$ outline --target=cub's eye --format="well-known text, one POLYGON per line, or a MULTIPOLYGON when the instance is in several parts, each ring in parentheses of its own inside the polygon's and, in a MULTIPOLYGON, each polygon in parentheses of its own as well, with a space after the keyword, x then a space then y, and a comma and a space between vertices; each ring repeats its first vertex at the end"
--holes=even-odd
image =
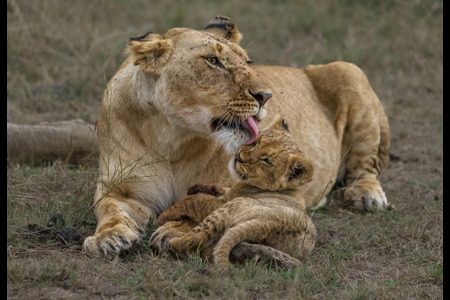
POLYGON ((266 164, 267 165, 271 166, 272 164, 269 158, 266 158, 262 159, 262 162, 266 164))

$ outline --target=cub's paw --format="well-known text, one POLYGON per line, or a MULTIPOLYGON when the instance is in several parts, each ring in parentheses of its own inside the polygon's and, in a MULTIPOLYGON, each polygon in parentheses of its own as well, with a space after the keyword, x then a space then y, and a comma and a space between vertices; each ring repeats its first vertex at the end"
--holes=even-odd
POLYGON ((173 255, 173 250, 170 246, 169 241, 175 238, 182 236, 184 234, 181 232, 176 230, 181 224, 182 226, 182 221, 177 222, 175 221, 169 221, 162 226, 157 229, 152 235, 149 241, 149 245, 150 249, 154 250, 158 253, 172 253, 173 255))
POLYGON ((145 233, 141 229, 135 231, 131 230, 128 226, 121 224, 115 226, 96 233, 96 234, 85 239, 83 246, 83 250, 87 255, 94 256, 102 256, 108 259, 113 259, 122 251, 130 248, 137 243, 140 239, 145 233))
POLYGON ((355 182, 349 187, 345 190, 344 195, 344 201, 351 206, 357 209, 364 211, 369 211, 390 210, 395 208, 387 202, 385 194, 382 189, 378 181, 379 180, 362 180, 355 182))
POLYGON ((187 194, 189 195, 202 194, 206 194, 211 195, 217 197, 225 194, 225 190, 221 187, 216 185, 209 185, 197 184, 195 185, 190 187, 188 190, 187 194))
POLYGON ((178 237, 180 238, 175 238, 169 241, 170 246, 173 250, 176 255, 180 258, 186 258, 189 254, 194 253, 198 246, 199 245, 195 245, 193 241, 189 239, 185 239, 184 237, 178 237))

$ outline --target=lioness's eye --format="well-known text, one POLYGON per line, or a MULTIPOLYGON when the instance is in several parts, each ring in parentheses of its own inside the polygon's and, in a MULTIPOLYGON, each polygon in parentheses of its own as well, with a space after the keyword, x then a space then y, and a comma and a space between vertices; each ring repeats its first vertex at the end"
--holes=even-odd
POLYGON ((220 68, 224 68, 224 67, 217 57, 211 55, 207 55, 209 56, 204 57, 209 63, 215 66, 220 68))
POLYGON ((261 160, 266 164, 270 166, 272 165, 270 159, 269 158, 265 158, 261 160))
POLYGON ((218 59, 215 57, 208 57, 207 59, 210 63, 215 65, 216 64, 218 63, 218 59))

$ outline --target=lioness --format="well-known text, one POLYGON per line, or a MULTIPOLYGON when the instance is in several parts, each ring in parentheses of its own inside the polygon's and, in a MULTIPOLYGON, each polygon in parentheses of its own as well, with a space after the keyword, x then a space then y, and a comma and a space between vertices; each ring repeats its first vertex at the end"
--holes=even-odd
MULTIPOLYGON (((158 219, 158 225, 163 225, 169 221, 179 221, 188 219, 200 224, 187 233, 170 241, 170 246, 174 249, 177 256, 182 257, 215 245, 213 255, 215 264, 223 271, 228 269, 230 251, 239 243, 244 241, 266 245, 293 256, 301 261, 305 259, 314 248, 316 229, 305 209, 305 200, 299 191, 299 187, 313 180, 314 168, 311 162, 303 156, 299 147, 294 143, 281 116, 278 116, 270 126, 262 131, 255 142, 241 147, 235 157, 230 160, 229 171, 239 180, 225 193, 220 191, 220 187, 215 187, 220 197, 202 194, 191 195, 183 199, 161 214, 158 219)), ((161 230, 154 232, 154 235, 159 235, 161 230)))
POLYGON ((368 140, 351 148, 342 164, 343 168, 340 176, 348 186, 344 196, 347 202, 362 210, 386 209, 388 202, 377 178, 388 160, 389 134, 388 122, 382 106, 362 71, 352 64, 338 62, 325 65, 309 66, 304 69, 264 65, 251 67, 248 55, 238 44, 242 37, 235 24, 225 17, 214 17, 204 30, 181 28, 172 29, 162 35, 148 34, 130 39, 128 48, 129 56, 107 85, 98 116, 97 132, 100 155, 100 175, 94 201, 94 208, 98 223, 95 234, 84 241, 84 248, 88 253, 113 257, 123 249, 127 249, 143 237, 147 223, 185 196, 188 187, 198 182, 231 186, 234 180, 225 169, 230 157, 243 144, 250 144, 257 138, 259 125, 268 124, 277 113, 282 113, 289 121, 292 134, 302 148, 304 155, 315 163, 315 180, 301 188, 309 209, 323 202, 322 192, 339 168, 341 157, 355 138, 369 132, 368 140))

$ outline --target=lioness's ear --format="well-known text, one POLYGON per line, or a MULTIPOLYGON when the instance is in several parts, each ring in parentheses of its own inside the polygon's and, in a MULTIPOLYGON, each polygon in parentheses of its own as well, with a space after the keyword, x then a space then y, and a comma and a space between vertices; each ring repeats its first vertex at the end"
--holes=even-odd
POLYGON ((289 179, 300 179, 302 185, 303 184, 310 182, 313 178, 314 174, 314 169, 313 165, 310 160, 304 157, 295 155, 291 157, 289 173, 289 179))
POLYGON ((173 46, 172 41, 167 39, 160 35, 148 33, 144 35, 130 38, 129 42, 128 51, 133 61, 134 65, 140 65, 145 72, 157 75, 161 67, 165 65, 169 59, 173 46))
POLYGON ((205 28, 205 31, 208 31, 229 40, 234 43, 239 43, 242 38, 242 34, 238 30, 236 25, 232 22, 230 18, 223 16, 218 15, 213 18, 205 28))

